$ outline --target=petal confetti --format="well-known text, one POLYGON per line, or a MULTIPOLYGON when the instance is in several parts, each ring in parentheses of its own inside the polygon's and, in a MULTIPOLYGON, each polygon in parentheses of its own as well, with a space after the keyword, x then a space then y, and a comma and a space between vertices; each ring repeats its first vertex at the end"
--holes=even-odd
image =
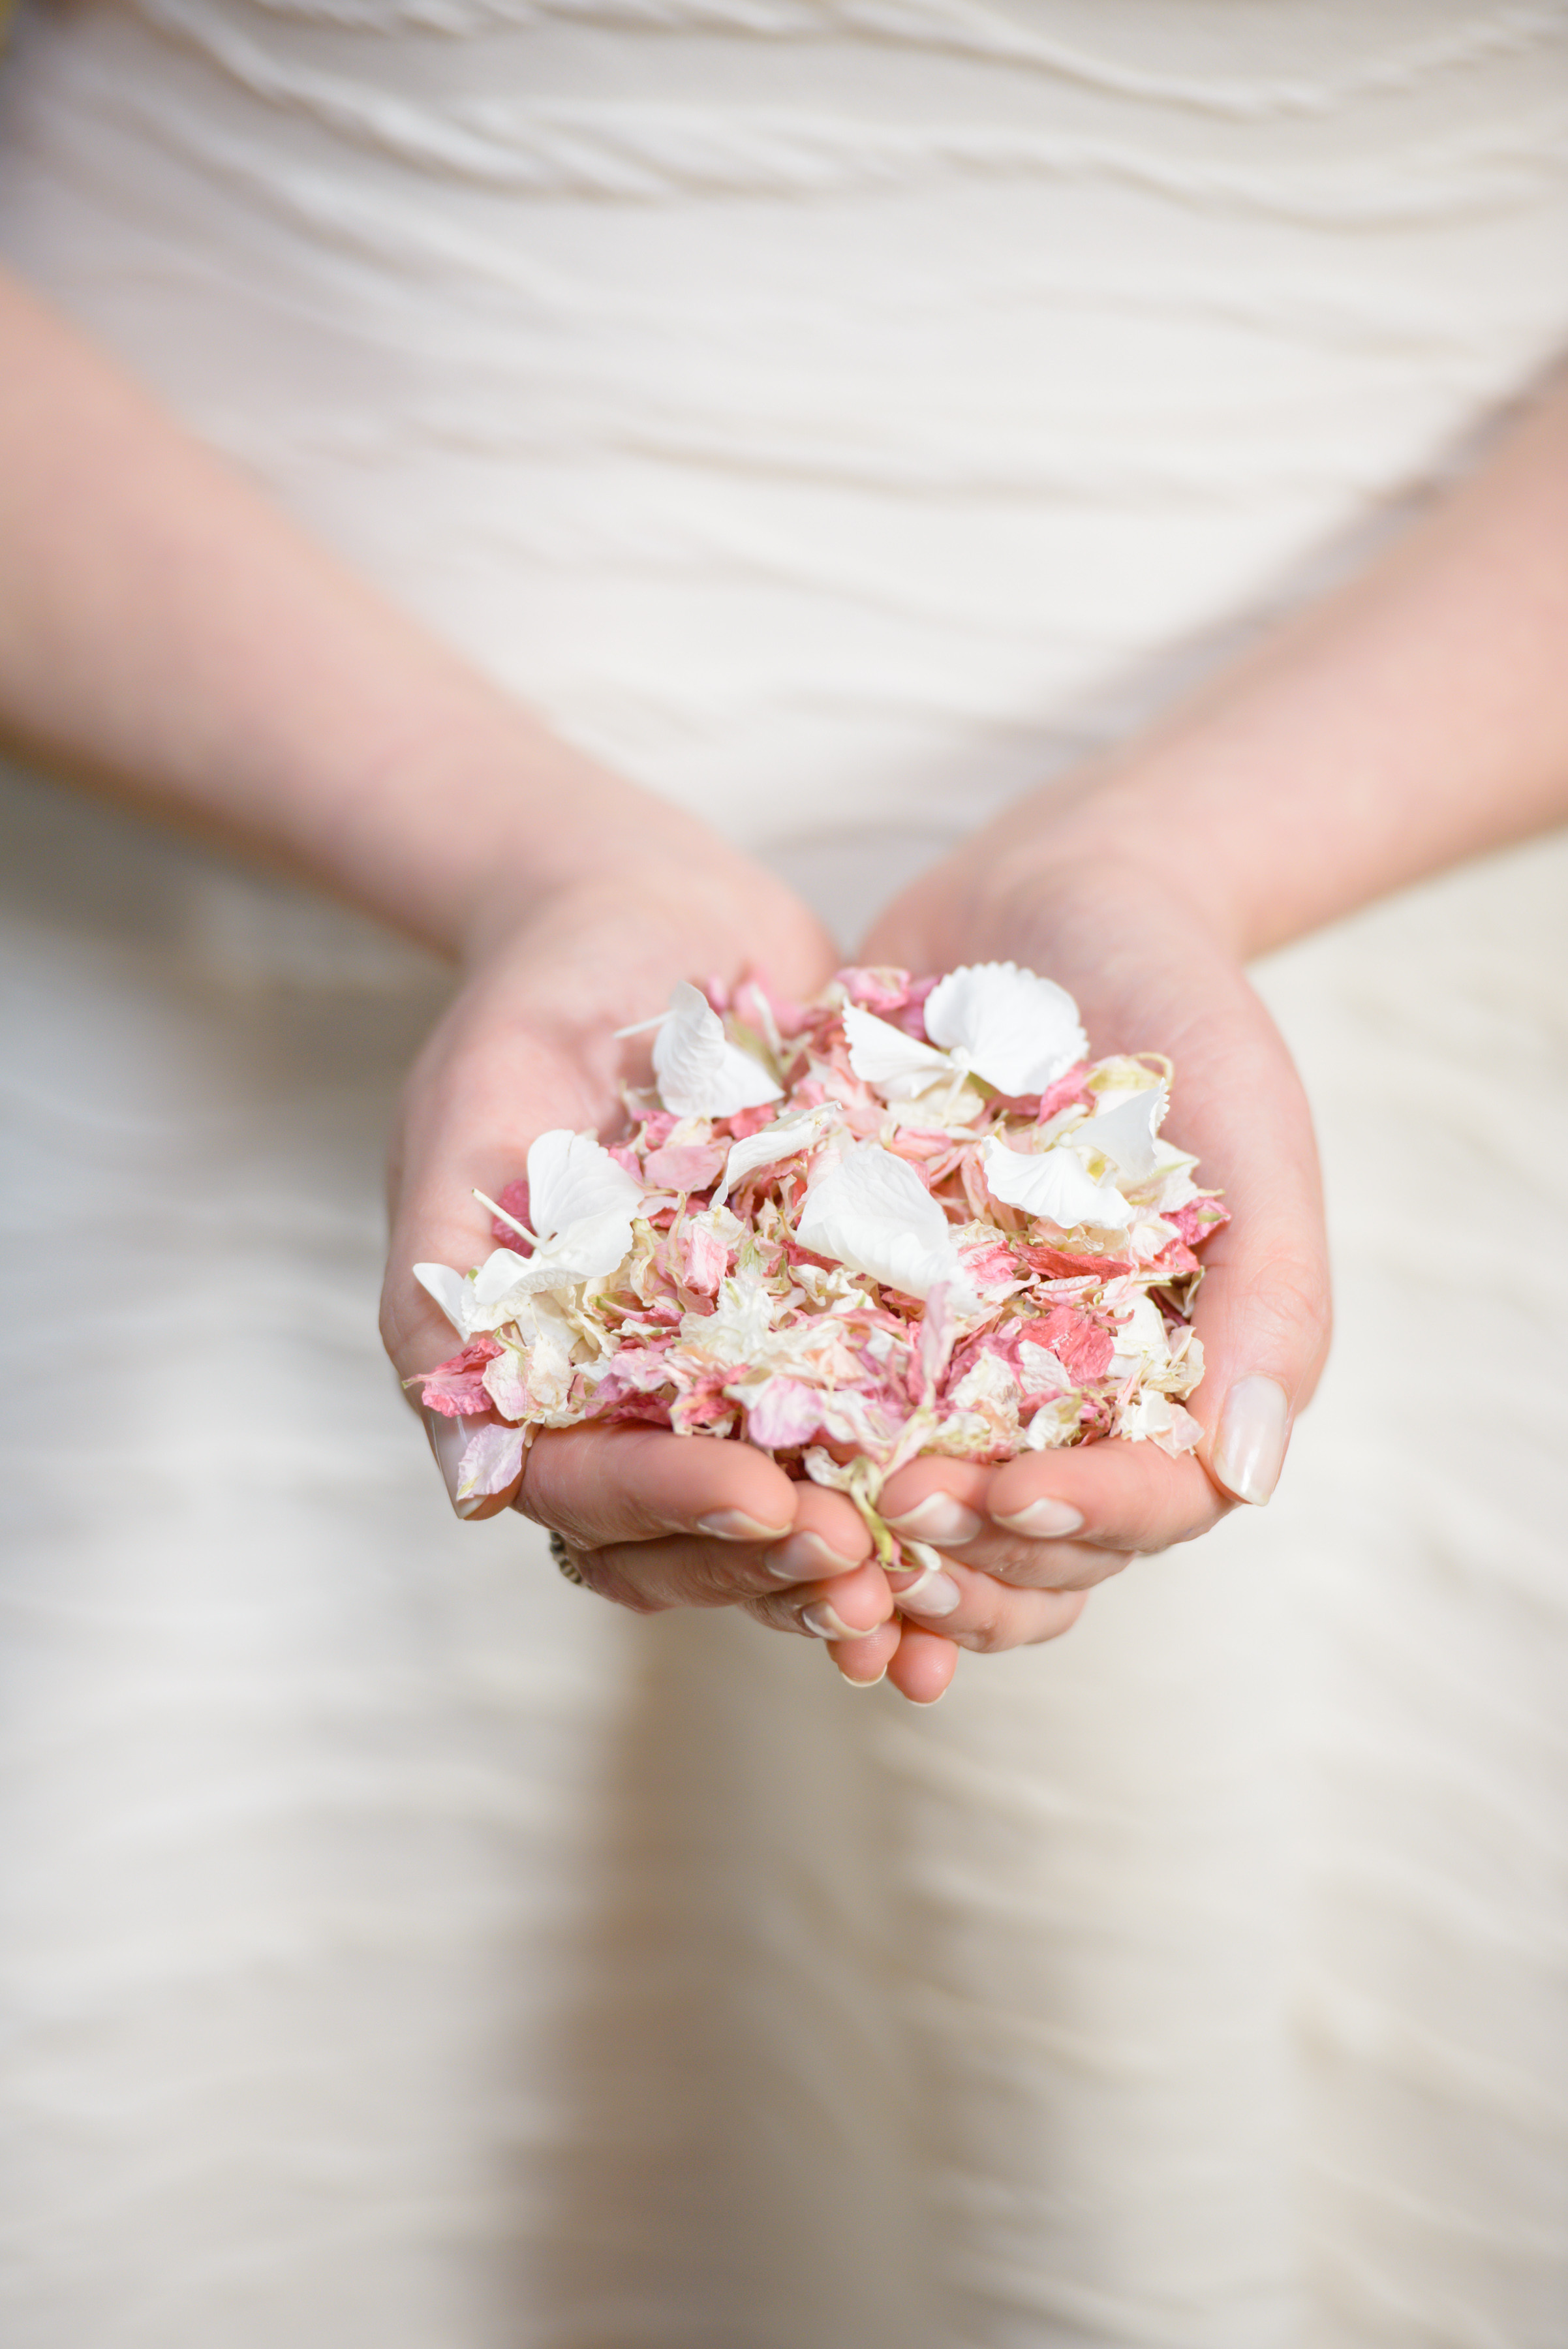
POLYGON ((1194 1159, 1162 1137, 1173 1072, 1155 1053, 1092 1061, 1075 1003, 1061 987, 1012 964, 967 966, 932 983, 893 969, 845 969, 813 1005, 778 1004, 748 980, 744 1026, 683 983, 654 1020, 654 1088, 625 1092, 629 1135, 609 1151, 592 1134, 545 1133, 529 1149, 526 1176, 490 1206, 501 1245, 468 1274, 429 1263, 413 1269, 460 1335, 460 1351, 416 1381, 428 1405, 464 1424, 463 1494, 506 1490, 536 1430, 624 1421, 761 1445, 797 1475, 850 1493, 891 1562, 899 1547, 876 1512, 887 1476, 921 1454, 986 1462, 1109 1436, 1186 1453, 1202 1432, 1183 1403, 1202 1379, 1202 1350, 1189 1322, 1203 1240, 1228 1219, 1219 1197, 1193 1181, 1194 1159))

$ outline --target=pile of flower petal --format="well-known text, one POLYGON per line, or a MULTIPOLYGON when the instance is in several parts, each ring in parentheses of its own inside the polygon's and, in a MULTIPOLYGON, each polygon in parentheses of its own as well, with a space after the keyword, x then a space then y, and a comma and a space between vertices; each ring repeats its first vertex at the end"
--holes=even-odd
POLYGON ((781 1005, 753 981, 726 995, 680 984, 656 1023, 653 1090, 627 1092, 630 1138, 607 1150, 591 1133, 544 1133, 492 1211, 498 1248, 467 1276, 438 1264, 413 1268, 463 1340, 461 1350, 420 1381, 427 1407, 474 1423, 462 1460, 460 1495, 503 1491, 515 1480, 534 1430, 624 1420, 763 1446, 794 1473, 849 1491, 886 1543, 874 1507, 885 1477, 920 1454, 988 1462, 1101 1437, 1151 1441, 1173 1454, 1192 1448, 1201 1431, 1181 1402, 1201 1378, 1201 1350, 1187 1319, 1201 1269, 1195 1250, 1227 1212, 1193 1181, 1194 1159, 1161 1137, 1172 1070, 1155 1054, 1091 1061, 1074 999, 1051 981, 1006 963, 915 981, 896 969, 846 969, 809 1006, 781 1005))

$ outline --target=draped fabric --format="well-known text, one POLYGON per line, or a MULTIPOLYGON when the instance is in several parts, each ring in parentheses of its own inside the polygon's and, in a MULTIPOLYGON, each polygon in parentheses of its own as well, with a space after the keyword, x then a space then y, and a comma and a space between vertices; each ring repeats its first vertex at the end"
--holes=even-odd
MULTIPOLYGON (((375 2343, 377 2349, 1555 2349, 1568 2329, 1563 1359, 1568 853, 1552 842, 1441 881, 1277 958, 1259 975, 1307 1073, 1323 1133, 1341 1296, 1337 1355, 1272 1510, 1124 1576, 1054 1648, 966 1664, 936 1712, 842 1689, 814 1649, 723 1617, 625 1620, 558 1582, 529 1527, 455 1526, 375 1348, 379 1145, 400 1071, 448 983, 425 959, 345 914, 15 774, 4 781, 8 1459, 0 1708, 3 2329, 19 2349, 375 2343)), ((0 252, 318 534, 582 741, 753 846, 852 934, 899 879, 1030 781, 1122 734, 1417 511, 1530 393, 1568 335, 1568 12, 1561 7, 931 0, 82 0, 20 12, 0 82, 0 252)))

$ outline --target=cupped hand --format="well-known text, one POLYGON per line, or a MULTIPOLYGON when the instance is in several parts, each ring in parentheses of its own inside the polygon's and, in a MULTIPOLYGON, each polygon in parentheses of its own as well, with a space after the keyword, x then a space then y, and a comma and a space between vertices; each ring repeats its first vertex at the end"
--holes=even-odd
MULTIPOLYGON (((422 1050, 406 1086, 389 1166, 391 1238, 381 1313, 384 1342, 401 1380, 430 1370, 457 1350, 458 1337, 410 1273, 416 1260, 471 1266, 495 1246, 476 1187, 493 1197, 524 1168, 529 1143, 550 1127, 612 1133, 623 1119, 618 1082, 634 1069, 638 1046, 616 1041, 614 1031, 663 1008, 674 979, 759 969, 785 994, 806 996, 819 990, 837 961, 830 938, 789 892, 740 855, 699 837, 680 858, 647 855, 489 922, 460 993, 422 1050)), ((477 1519, 512 1506, 559 1534, 581 1580, 606 1598, 638 1610, 745 1603, 766 1624, 822 1638, 848 1679, 875 1681, 898 1637, 890 1593, 861 1518, 846 1496, 791 1480, 769 1455, 745 1444, 711 1442, 649 1428, 587 1426, 540 1433, 511 1489, 453 1506, 477 1519)), ((426 1413, 426 1425, 450 1492, 456 1492, 456 1461, 474 1424, 426 1413)))
POLYGON ((1266 1504, 1282 1467, 1291 1424, 1319 1377, 1330 1339, 1329 1284, 1316 1153, 1305 1096, 1283 1041, 1218 927, 1137 855, 1010 841, 999 825, 923 877, 888 909, 861 949, 863 960, 939 971, 964 962, 1011 958, 1063 984, 1077 998, 1094 1056, 1146 1050, 1169 1055, 1177 1073, 1164 1133, 1199 1159, 1196 1180, 1222 1193, 1232 1220, 1205 1245, 1194 1322, 1205 1351, 1204 1379, 1187 1404, 1205 1431, 1197 1453, 1172 1460, 1151 1444, 1112 1441, 1021 1456, 995 1469, 930 1458, 891 1478, 879 1505, 891 1526, 938 1548, 945 1568, 898 1592, 908 1631, 889 1666, 889 1678, 926 1695, 954 1666, 959 1647, 991 1651, 1054 1637, 1076 1619, 1088 1589, 1130 1559, 1200 1536, 1239 1502, 1266 1504))

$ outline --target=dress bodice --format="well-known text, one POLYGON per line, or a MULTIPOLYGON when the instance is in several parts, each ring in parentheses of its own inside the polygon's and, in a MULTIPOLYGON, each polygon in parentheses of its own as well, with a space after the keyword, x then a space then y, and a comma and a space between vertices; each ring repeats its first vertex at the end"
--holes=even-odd
POLYGON ((320 531, 587 742, 754 843, 779 850, 855 831, 941 836, 1156 704, 1258 617, 1342 563, 1399 500, 1418 496, 1568 336, 1568 156, 1562 137, 1567 35, 1561 9, 1276 1, 1236 10, 1043 0, 94 0, 57 13, 47 4, 23 23, 0 117, 0 243, 320 531))

